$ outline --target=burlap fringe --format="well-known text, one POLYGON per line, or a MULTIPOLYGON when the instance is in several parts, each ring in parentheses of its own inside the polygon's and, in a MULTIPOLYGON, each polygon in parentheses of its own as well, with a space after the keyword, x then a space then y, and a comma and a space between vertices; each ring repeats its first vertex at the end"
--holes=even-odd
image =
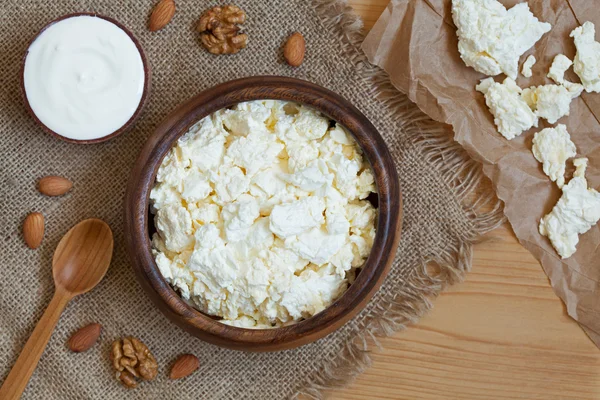
POLYGON ((408 280, 404 289, 385 300, 367 318, 367 326, 363 332, 347 342, 335 361, 324 370, 308 378, 304 386, 297 391, 293 398, 322 399, 325 390, 342 387, 365 370, 372 363, 368 347, 378 345, 377 336, 388 336, 415 322, 432 307, 431 301, 447 286, 461 281, 471 265, 473 246, 486 233, 496 228, 504 222, 503 206, 493 193, 476 195, 474 191, 485 179, 480 165, 468 156, 465 150, 454 141, 448 128, 432 120, 418 109, 407 97, 398 93, 384 71, 370 64, 359 47, 364 38, 361 19, 356 16, 344 0, 311 0, 326 27, 339 36, 339 41, 356 66, 363 79, 362 88, 371 88, 379 99, 394 109, 398 124, 408 135, 415 146, 419 148, 427 161, 441 171, 443 180, 457 194, 469 216, 474 229, 469 236, 455 239, 442 254, 430 255, 408 280))

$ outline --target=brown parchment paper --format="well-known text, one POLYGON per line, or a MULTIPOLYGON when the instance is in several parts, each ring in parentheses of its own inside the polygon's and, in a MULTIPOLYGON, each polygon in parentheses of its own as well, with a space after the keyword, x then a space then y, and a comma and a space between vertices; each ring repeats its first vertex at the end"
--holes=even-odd
MULTIPOLYGON (((390 76, 393 83, 433 119, 452 125, 456 140, 477 160, 481 162, 485 173, 492 181, 499 198, 505 202, 505 213, 518 239, 541 263, 556 293, 565 303, 569 315, 578 321, 595 343, 600 347, 600 228, 598 224, 580 238, 577 252, 569 259, 561 260, 547 239, 538 233, 538 224, 541 217, 550 211, 560 196, 560 190, 549 179, 531 153, 533 133, 551 125, 540 119, 541 125, 510 141, 498 134, 492 116, 485 105, 483 94, 475 91, 475 85, 485 76, 466 66, 460 58, 457 47, 457 39, 451 13, 451 0, 392 0, 364 42, 362 48, 371 62, 383 68, 390 76)), ((521 65, 529 54, 534 54, 537 60, 530 79, 520 75, 517 83, 522 87, 553 82, 545 77, 555 55, 562 53, 572 60, 577 52, 569 33, 585 21, 592 21, 597 27, 596 40, 600 40, 600 0, 530 0, 529 5, 533 13, 541 20, 552 24, 552 30, 521 58, 521 65)), ((566 124, 580 156, 589 157, 590 165, 586 176, 591 186, 600 190, 600 94, 586 93, 572 102, 570 116, 562 118, 558 123, 566 124)), ((565 76, 569 81, 580 82, 571 68, 565 76)), ((508 8, 520 2, 515 0, 500 1, 508 8)), ((504 79, 503 74, 495 80, 504 79)))

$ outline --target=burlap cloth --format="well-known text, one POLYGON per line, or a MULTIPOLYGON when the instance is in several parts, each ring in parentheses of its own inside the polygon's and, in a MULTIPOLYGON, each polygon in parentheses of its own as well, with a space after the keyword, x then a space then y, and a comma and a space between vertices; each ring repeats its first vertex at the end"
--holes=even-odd
POLYGON ((338 386, 369 365, 368 345, 374 335, 389 334, 415 320, 430 307, 429 300, 447 284, 459 280, 469 267, 472 241, 499 223, 502 213, 494 199, 486 212, 479 212, 484 199, 469 195, 482 177, 478 166, 453 143, 444 127, 433 123, 390 86, 385 76, 368 64, 358 49, 360 23, 343 4, 325 0, 305 1, 236 1, 249 15, 246 30, 250 37, 249 47, 235 56, 214 57, 202 49, 192 28, 201 11, 218 3, 187 0, 177 0, 177 16, 163 32, 151 33, 145 28, 153 0, 53 0, 3 0, 0 4, 0 224, 2 228, 0 262, 0 377, 3 381, 53 293, 51 258, 59 239, 73 225, 86 217, 98 217, 108 222, 114 231, 116 243, 112 265, 105 279, 93 292, 75 299, 66 310, 25 393, 26 399, 242 399, 283 399, 302 393, 320 398, 323 389, 338 386), (338 92, 357 106, 377 126, 395 156, 403 191, 405 216, 401 243, 393 269, 379 292, 359 316, 329 337, 295 350, 268 354, 234 352, 206 344, 173 326, 150 302, 135 279, 124 251, 122 225, 123 196, 130 169, 144 141, 167 113, 184 100, 213 85, 239 77, 261 74, 288 75, 310 80, 338 92), (50 19, 75 11, 93 11, 116 18, 132 30, 145 50, 153 72, 152 96, 144 113, 134 130, 105 144, 88 146, 66 144, 42 132, 25 112, 19 89, 19 67, 28 42, 50 19), (149 345, 161 365, 158 379, 129 392, 114 380, 108 357, 110 341, 122 335, 136 335, 149 345), (105 327, 99 344, 85 354, 69 353, 65 341, 74 330, 88 322, 99 322, 105 327), (27 250, 20 232, 23 219, 29 211, 40 211, 46 216, 46 237, 40 250, 27 250), (308 51, 303 66, 291 70, 282 61, 280 45, 296 29, 306 35, 308 51), (36 192, 35 181, 48 173, 70 177, 76 185, 69 196, 49 199, 36 192), (166 376, 172 359, 186 351, 199 356, 201 368, 192 378, 170 382, 166 376), (436 276, 426 274, 426 264, 437 263, 436 276))

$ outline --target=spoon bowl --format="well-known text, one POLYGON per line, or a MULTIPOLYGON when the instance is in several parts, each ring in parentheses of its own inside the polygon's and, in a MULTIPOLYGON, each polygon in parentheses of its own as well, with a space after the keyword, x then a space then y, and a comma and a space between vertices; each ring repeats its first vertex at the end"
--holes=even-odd
POLYGON ((107 271, 112 256, 113 240, 111 229, 106 223, 98 219, 88 219, 71 228, 58 244, 53 257, 53 274, 55 285, 74 295, 85 293, 89 291, 99 283, 107 271))

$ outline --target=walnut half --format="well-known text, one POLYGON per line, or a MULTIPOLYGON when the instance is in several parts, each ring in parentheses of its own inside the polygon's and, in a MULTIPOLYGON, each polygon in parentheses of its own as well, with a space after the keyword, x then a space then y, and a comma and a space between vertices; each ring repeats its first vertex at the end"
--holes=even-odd
POLYGON ((158 365, 156 360, 146 345, 138 339, 133 337, 127 337, 125 338, 116 340, 112 343, 110 356, 113 366, 116 371, 116 378, 125 386, 129 388, 133 388, 137 386, 137 379, 148 380, 152 380, 157 376, 158 370, 158 365))
POLYGON ((200 18, 197 29, 201 35, 200 39, 203 46, 212 54, 234 54, 246 47, 248 39, 248 35, 239 33, 241 28, 237 25, 245 23, 246 17, 245 12, 238 7, 233 5, 227 5, 214 7, 204 12, 200 18))

